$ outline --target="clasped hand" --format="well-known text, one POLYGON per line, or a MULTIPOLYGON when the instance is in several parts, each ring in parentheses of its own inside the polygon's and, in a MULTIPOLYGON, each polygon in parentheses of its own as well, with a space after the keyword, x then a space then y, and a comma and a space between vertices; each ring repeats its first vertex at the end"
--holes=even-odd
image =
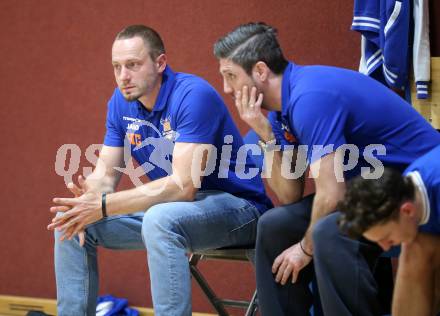
POLYGON ((71 239, 77 234, 79 234, 80 244, 84 244, 85 235, 84 230, 86 226, 95 222, 102 218, 101 201, 101 197, 100 193, 88 190, 84 179, 80 176, 78 179, 79 187, 72 183, 68 183, 68 189, 76 196, 73 198, 54 198, 53 202, 58 205, 50 208, 51 213, 64 213, 56 215, 47 227, 50 231, 56 229, 63 232, 62 236, 60 240, 71 239))

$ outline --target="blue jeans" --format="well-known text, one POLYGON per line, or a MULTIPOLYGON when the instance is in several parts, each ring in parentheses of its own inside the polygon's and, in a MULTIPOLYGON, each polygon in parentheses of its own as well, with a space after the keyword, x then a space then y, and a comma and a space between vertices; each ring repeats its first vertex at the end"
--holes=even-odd
POLYGON ((191 281, 187 253, 192 251, 224 247, 249 245, 255 243, 257 222, 260 213, 255 206, 245 200, 224 192, 214 191, 204 191, 197 194, 194 202, 170 202, 156 205, 144 212, 120 216, 113 216, 97 222, 86 228, 86 244, 81 248, 77 237, 71 240, 59 241, 60 233, 55 231, 55 267, 59 316, 95 315, 98 287, 97 246, 113 249, 147 249, 153 303, 156 316, 191 315, 191 281))

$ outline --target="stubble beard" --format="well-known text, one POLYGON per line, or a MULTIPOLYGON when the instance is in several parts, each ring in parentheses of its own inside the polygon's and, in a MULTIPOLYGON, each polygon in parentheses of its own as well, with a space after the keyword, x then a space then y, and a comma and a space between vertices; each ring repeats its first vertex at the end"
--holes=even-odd
POLYGON ((124 92, 121 91, 123 96, 126 101, 132 101, 136 100, 140 98, 142 94, 138 92, 136 94, 135 92, 129 93, 128 94, 124 92))
POLYGON ((128 101, 133 101, 138 99, 139 97, 135 95, 123 95, 125 100, 128 101))

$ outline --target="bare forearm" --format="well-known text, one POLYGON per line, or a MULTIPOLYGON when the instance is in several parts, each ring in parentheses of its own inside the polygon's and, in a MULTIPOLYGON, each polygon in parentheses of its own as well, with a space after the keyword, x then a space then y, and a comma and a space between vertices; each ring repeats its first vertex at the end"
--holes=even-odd
POLYGON ((310 226, 314 226, 318 220, 327 215, 335 211, 338 203, 340 199, 339 198, 334 196, 330 196, 329 194, 321 194, 318 192, 315 196, 313 206, 310 226))
MULTIPOLYGON (((276 195, 281 204, 288 204, 293 203, 301 199, 303 192, 303 184, 302 177, 295 179, 291 179, 285 175, 291 172, 292 161, 287 160, 283 162, 283 152, 277 150, 264 152, 264 166, 265 164, 264 176, 267 180, 269 186, 276 195)), ((262 141, 267 142, 275 139, 272 129, 270 125, 260 127, 262 128, 257 133, 262 141)), ((292 160, 297 157, 292 155, 292 160)))
POLYGON ((282 159, 282 152, 278 151, 273 151, 265 154, 265 166, 266 164, 265 176, 267 179, 268 184, 271 189, 276 195, 281 204, 288 204, 293 203, 301 199, 303 192, 303 177, 296 179, 290 179, 282 175, 287 174, 291 170, 281 170, 284 168, 290 168, 291 164, 289 163, 283 166, 282 159))
POLYGON ((413 315, 422 316, 429 316, 433 314, 432 311, 433 293, 434 291, 433 286, 428 279, 422 280, 423 279, 406 278, 402 276, 403 274, 399 271, 397 274, 395 287, 393 295, 392 315, 399 316, 409 316, 413 315))
POLYGON ((101 192, 114 192, 118 184, 122 174, 118 169, 124 166, 123 155, 123 148, 119 147, 110 147, 104 145, 101 150, 100 155, 95 168, 91 174, 87 177, 86 181, 86 185, 89 190, 100 193, 101 192))
POLYGON ((114 192, 118 184, 120 177, 121 176, 112 176, 106 175, 98 177, 98 175, 94 172, 86 178, 86 182, 87 186, 91 191, 100 192, 114 192))
POLYGON ((272 127, 269 121, 265 120, 264 123, 252 127, 262 141, 267 142, 271 140, 275 139, 275 135, 274 135, 272 127))
POLYGON ((424 275, 422 274, 417 275, 414 271, 405 271, 409 268, 399 262, 399 265, 393 297, 392 311, 392 315, 400 316, 404 315, 407 316, 416 315, 425 316, 432 315, 433 289, 433 285, 431 281, 433 278, 428 273, 424 275))
POLYGON ((422 316, 435 314, 434 306, 435 298, 435 275, 436 271, 440 266, 440 257, 437 253, 440 246, 440 238, 427 234, 419 233, 414 241, 410 243, 402 244, 400 257, 393 297, 392 314, 398 316, 403 315, 407 316, 415 315, 422 316))
POLYGON ((314 227, 318 220, 335 211, 338 203, 339 199, 338 197, 330 194, 324 194, 317 192, 313 202, 311 220, 308 228, 305 235, 304 240, 304 246, 311 254, 313 251, 312 234, 314 227))
POLYGON ((107 201, 106 206, 108 215, 126 214, 146 210, 155 204, 168 202, 181 201, 193 201, 196 190, 189 185, 178 186, 171 176, 169 176, 148 183, 138 187, 128 190, 117 192, 107 195, 107 201))

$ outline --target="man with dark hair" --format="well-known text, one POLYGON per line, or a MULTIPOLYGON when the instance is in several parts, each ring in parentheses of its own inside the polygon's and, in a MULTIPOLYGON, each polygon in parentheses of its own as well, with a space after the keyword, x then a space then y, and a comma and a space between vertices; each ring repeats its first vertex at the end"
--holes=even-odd
MULTIPOLYGON (((382 176, 377 179, 365 179, 359 176, 353 179, 348 183, 344 198, 338 205, 341 215, 339 222, 340 228, 349 236, 353 238, 357 238, 361 237, 363 233, 375 225, 399 219, 399 208, 404 202, 415 200, 415 189, 414 184, 410 177, 404 177, 400 171, 386 167, 382 176)), ((389 250, 389 248, 395 244, 392 239, 382 240, 378 244, 385 250, 389 250)))
POLYGON ((222 59, 226 58, 241 66, 249 76, 252 74, 253 66, 259 61, 263 61, 271 69, 274 74, 282 74, 288 63, 284 56, 276 39, 276 30, 263 23, 255 23, 244 25, 217 41, 214 46, 214 53, 217 58, 222 59))
POLYGON ((354 71, 326 66, 301 66, 286 61, 278 43, 275 29, 263 23, 251 23, 240 26, 214 44, 214 53, 219 61, 225 92, 233 97, 240 116, 260 137, 260 146, 264 154, 269 185, 283 205, 268 212, 259 220, 256 249, 257 286, 262 315, 308 315, 312 300, 308 285, 313 272, 311 262, 313 258, 324 315, 380 315, 376 284, 371 269, 381 252, 380 247, 365 240, 352 240, 341 234, 336 221, 339 215, 335 210, 345 191, 345 181, 363 172, 366 177, 378 177, 384 165, 395 167, 403 171, 406 166, 439 144, 440 136, 414 109, 397 95, 376 81, 354 71), (302 198, 304 175, 298 177, 297 170, 305 169, 303 160, 309 165, 316 184, 316 196, 302 198), (267 117, 262 113, 261 108, 271 111, 267 117), (278 150, 281 144, 285 153, 278 150))
POLYGON ((176 73, 168 66, 164 47, 158 33, 146 26, 129 26, 117 35, 112 48, 112 62, 117 86, 109 102, 104 142, 94 172, 85 179, 79 178, 79 186, 70 183, 69 187, 76 198, 55 198, 54 202, 59 205, 51 208, 51 212, 59 212, 48 228, 55 230, 55 266, 59 316, 95 315, 98 287, 97 250, 98 246, 114 249, 147 249, 151 286, 155 316, 191 316, 191 285, 189 267, 186 253, 190 251, 253 244, 256 236, 256 224, 259 217, 272 204, 265 194, 261 178, 242 179, 235 173, 236 167, 253 168, 250 157, 238 155, 242 139, 218 93, 205 80, 189 74, 176 73), (121 173, 129 171, 126 153, 131 154, 151 181, 145 184, 140 183, 133 189, 115 192, 121 173), (222 155, 221 150, 226 141, 228 154, 222 155))
POLYGON ((344 199, 339 205, 341 216, 339 222, 340 228, 349 235, 356 238, 362 235, 368 239, 379 244, 384 250, 388 250, 391 246, 402 245, 393 300, 392 315, 403 315, 407 316, 416 315, 436 315, 440 310, 440 146, 416 160, 404 171, 403 176, 398 170, 387 169, 379 179, 364 179, 360 177, 354 179, 348 183, 344 199))

